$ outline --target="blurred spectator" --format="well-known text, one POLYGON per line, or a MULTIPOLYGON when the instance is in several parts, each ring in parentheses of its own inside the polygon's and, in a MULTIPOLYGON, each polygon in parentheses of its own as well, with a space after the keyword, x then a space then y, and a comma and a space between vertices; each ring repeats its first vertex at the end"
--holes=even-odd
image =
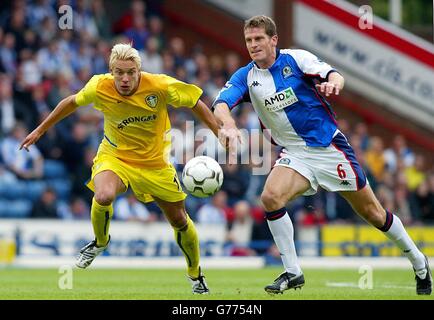
POLYGON ((147 21, 145 16, 140 14, 135 14, 133 17, 133 26, 125 31, 124 35, 126 36, 133 45, 133 47, 140 51, 144 49, 146 45, 149 36, 149 32, 147 28, 147 21))
POLYGON ((1 162, 1 157, 0 160, 0 184, 8 184, 16 182, 17 180, 16 176, 11 172, 5 168, 5 167, 1 162))
POLYGON ((335 199, 336 209, 336 215, 333 222, 338 223, 348 224, 349 223, 355 223, 356 221, 360 221, 349 203, 339 194, 337 194, 335 199))
POLYGON ((158 52, 161 52, 166 46, 166 39, 164 33, 163 27, 163 23, 162 19, 158 16, 152 15, 149 19, 149 37, 155 38, 156 42, 156 47, 158 52))
POLYGON ((357 123, 354 130, 354 135, 357 135, 360 139, 360 146, 363 151, 365 151, 368 149, 370 140, 368 132, 368 128, 365 122, 357 122, 357 123))
MULTIPOLYGON (((45 94, 44 89, 41 85, 36 85, 32 90, 32 100, 33 104, 32 109, 34 110, 35 116, 35 121, 36 119, 42 120, 41 117, 45 116, 43 115, 48 115, 50 108, 47 103, 45 94)), ((38 124, 37 120, 33 125, 35 125, 34 126, 38 124)))
POLYGON ((389 171, 394 172, 398 169, 398 163, 401 158, 405 166, 409 166, 413 164, 414 160, 414 154, 408 146, 404 137, 400 135, 396 135, 393 140, 393 144, 391 148, 386 149, 384 154, 386 162, 387 167, 389 171))
POLYGON ((154 73, 158 74, 163 72, 163 60, 161 56, 158 51, 158 40, 154 37, 150 37, 147 41, 145 50, 139 52, 141 57, 142 65, 142 70, 150 73, 154 73))
POLYGON ((233 73, 241 67, 241 60, 239 56, 235 53, 231 52, 232 53, 227 54, 225 58, 225 73, 224 77, 227 79, 229 79, 233 74, 233 73))
POLYGON ((2 75, 0 78, 0 137, 5 135, 9 133, 14 126, 16 121, 14 104, 12 97, 12 87, 10 79, 6 75, 2 75))
POLYGON ((5 33, 3 37, 3 42, 0 46, 0 61, 2 66, 8 75, 15 76, 17 68, 17 54, 15 50, 15 36, 11 33, 5 33))
POLYGON ((370 140, 364 157, 366 165, 369 167, 370 171, 374 176, 377 182, 383 181, 383 178, 386 167, 386 162, 385 162, 383 142, 381 138, 377 136, 373 136, 370 140))
POLYGON ((35 53, 39 48, 39 38, 35 31, 30 29, 27 29, 24 34, 24 45, 23 49, 25 49, 29 50, 33 53, 35 53))
POLYGON ((419 218, 421 222, 430 224, 434 224, 434 176, 432 173, 429 178, 423 181, 416 189, 413 196, 414 202, 412 208, 415 215, 419 218), (431 188, 429 187, 431 183, 431 188))
POLYGON ((93 197, 93 192, 86 186, 84 182, 90 178, 91 174, 91 170, 93 163, 93 158, 95 157, 96 151, 88 146, 84 152, 83 158, 77 166, 77 170, 73 172, 71 177, 72 183, 72 187, 71 191, 74 196, 78 196, 84 199, 90 203, 93 197))
POLYGON ((0 118, 1 128, 0 135, 3 135, 9 132, 15 125, 16 121, 20 121, 24 123, 27 127, 33 126, 37 118, 37 112, 31 106, 27 105, 20 99, 14 97, 12 84, 12 80, 9 76, 5 75, 0 75, 0 118))
POLYGON ((75 9, 73 13, 73 25, 75 32, 82 33, 86 37, 90 37, 91 39, 95 39, 99 36, 98 29, 91 11, 90 5, 89 7, 90 2, 86 0, 76 0, 76 4, 75 9))
POLYGON ((122 14, 121 18, 114 23, 112 29, 113 33, 120 34, 118 33, 123 33, 127 30, 133 27, 133 20, 135 15, 140 15, 145 16, 146 14, 146 5, 144 1, 140 0, 132 0, 130 3, 130 7, 128 11, 123 15, 122 14))
POLYGON ((184 66, 186 61, 186 59, 185 44, 183 39, 179 37, 174 37, 170 39, 169 44, 169 48, 170 52, 174 59, 174 67, 176 68, 180 66, 184 66))
POLYGON ((82 66, 77 72, 77 76, 72 80, 71 84, 71 88, 73 92, 77 92, 81 90, 84 87, 91 77, 91 71, 88 67, 82 66))
POLYGON ((266 219, 265 214, 262 208, 257 206, 252 209, 252 214, 254 221, 252 228, 251 239, 251 243, 250 247, 255 251, 257 255, 262 255, 266 253, 269 248, 274 242, 273 238, 271 233, 266 219))
MULTIPOLYGON (((50 107, 50 110, 54 109, 57 104, 63 99, 72 94, 70 87, 70 82, 72 78, 72 73, 68 72, 62 72, 56 74, 53 84, 47 96, 47 102, 50 107)), ((63 125, 61 122, 59 125, 63 125)))
POLYGON ((35 202, 33 206, 31 211, 30 218, 59 218, 58 213, 58 206, 57 195, 54 189, 50 188, 46 188, 39 199, 35 202))
POLYGON ((250 179, 250 174, 244 166, 237 164, 230 165, 224 165, 222 166, 224 174, 224 180, 222 185, 222 189, 228 194, 228 202, 231 207, 234 203, 238 201, 243 199, 247 191, 249 185, 250 179))
POLYGON ((23 90, 30 91, 36 86, 40 84, 42 80, 42 73, 40 69, 36 60, 36 57, 33 52, 29 49, 23 49, 20 54, 21 62, 18 69, 18 73, 20 74, 21 83, 20 84, 23 90))
POLYGON ((108 14, 105 9, 103 0, 93 0, 91 3, 92 9, 91 7, 94 22, 96 27, 99 38, 101 38, 105 40, 110 40, 111 36, 112 36, 111 31, 109 20, 107 17, 108 14))
POLYGON ((228 209, 227 202, 227 195, 225 191, 220 190, 211 198, 211 202, 204 205, 200 208, 196 215, 196 221, 201 224, 226 224, 226 213, 228 209))
POLYGON ((58 40, 53 39, 48 43, 47 47, 44 47, 39 50, 37 56, 37 61, 39 68, 43 73, 43 75, 49 78, 53 78, 57 76, 60 71, 67 72, 73 72, 69 66, 68 59, 60 49, 59 45, 58 40))
POLYGON ((11 132, 11 134, 6 137, 1 145, 1 152, 3 160, 7 168, 13 172, 16 176, 22 179, 35 179, 42 178, 43 174, 43 166, 44 160, 38 148, 34 145, 29 147, 29 153, 19 149, 21 143, 28 133, 28 131, 24 124, 20 123, 17 123, 11 132))
POLYGON ((110 48, 106 41, 98 41, 95 54, 93 58, 93 65, 92 74, 101 74, 108 73, 109 71, 107 65, 108 67, 108 63, 110 52, 110 48))
POLYGON ((157 221, 158 218, 156 214, 149 212, 147 208, 144 204, 137 200, 132 192, 127 192, 126 195, 119 198, 116 201, 114 205, 114 218, 118 220, 127 221, 135 221, 147 223, 157 221))
POLYGON ((395 209, 394 214, 396 214, 401 220, 404 225, 409 225, 413 223, 414 221, 413 215, 412 215, 408 198, 408 192, 405 186, 398 186, 395 190, 394 199, 395 197, 395 209))
MULTIPOLYGON (((92 64, 93 48, 91 48, 89 44, 84 41, 82 41, 79 46, 77 52, 75 53, 73 58, 71 62, 71 65, 75 73, 79 73, 83 70, 87 70, 87 74, 88 73, 86 82, 90 78, 90 74, 89 74, 92 69, 92 64)), ((72 87, 73 92, 76 92, 77 88, 72 87)))
POLYGON ((237 202, 234 206, 234 220, 228 221, 225 247, 228 255, 233 256, 251 256, 256 255, 256 252, 250 248, 250 243, 252 235, 253 220, 251 212, 251 207, 247 201, 242 200, 237 202))
POLYGON ((384 185, 382 185, 377 188, 377 190, 376 194, 379 201, 383 207, 392 212, 395 212, 396 208, 395 207, 394 199, 394 195, 391 189, 384 185))
POLYGON ((34 29, 40 29, 42 26, 42 21, 47 18, 51 20, 57 20, 57 16, 56 12, 52 7, 49 0, 36 0, 29 4, 26 11, 28 20, 29 26, 34 29))
POLYGON ((51 42, 55 37, 57 30, 57 23, 56 25, 57 20, 53 20, 48 17, 44 17, 42 21, 41 26, 38 30, 39 30, 39 37, 41 41, 42 46, 45 46, 51 42))
POLYGON ((410 191, 414 191, 426 178, 425 169, 425 158, 420 154, 419 154, 415 156, 415 160, 413 165, 407 166, 405 169, 405 177, 407 182, 407 186, 410 191))
POLYGON ((38 142, 38 147, 43 155, 44 159, 51 159, 58 160, 62 158, 62 147, 61 149, 62 142, 59 136, 55 127, 51 127, 41 138, 38 142))
POLYGON ((73 123, 72 131, 70 136, 65 137, 66 139, 63 150, 63 160, 67 166, 70 172, 77 172, 82 165, 85 155, 86 149, 89 145, 89 135, 88 130, 86 125, 80 122, 73 123))
POLYGON ((90 207, 87 202, 83 199, 79 197, 73 197, 70 202, 63 205, 59 205, 59 214, 62 219, 69 220, 86 220, 90 219, 90 207))
POLYGON ((172 76, 174 76, 175 68, 175 61, 174 57, 170 54, 170 52, 166 50, 162 53, 163 65, 163 73, 172 76))
POLYGON ((24 35, 26 27, 26 17, 24 9, 16 9, 11 12, 11 16, 5 26, 5 33, 9 33, 14 36, 16 41, 14 49, 19 53, 24 46, 24 35))

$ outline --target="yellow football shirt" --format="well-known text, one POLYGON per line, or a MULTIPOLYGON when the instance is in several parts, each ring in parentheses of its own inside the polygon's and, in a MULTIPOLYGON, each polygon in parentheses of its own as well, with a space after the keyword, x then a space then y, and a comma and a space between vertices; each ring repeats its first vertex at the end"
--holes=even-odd
POLYGON ((84 88, 77 93, 76 102, 79 107, 93 103, 95 108, 104 113, 104 137, 99 147, 98 153, 105 153, 113 156, 133 166, 147 168, 163 168, 168 166, 169 162, 171 143, 170 131, 171 127, 166 106, 194 108, 202 93, 201 89, 194 85, 185 83, 166 75, 141 72, 139 85, 136 92, 130 96, 122 96, 116 90, 114 80, 111 74, 96 75, 91 78, 84 88))

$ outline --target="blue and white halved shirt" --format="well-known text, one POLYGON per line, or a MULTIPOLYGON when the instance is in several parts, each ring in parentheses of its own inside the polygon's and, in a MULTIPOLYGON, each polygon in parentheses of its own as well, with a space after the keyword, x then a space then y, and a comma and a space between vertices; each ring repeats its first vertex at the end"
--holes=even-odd
POLYGON ((270 129, 272 142, 282 147, 298 145, 305 145, 313 147, 324 147, 329 146, 337 129, 334 113, 329 104, 319 93, 315 87, 314 78, 324 81, 330 72, 337 72, 330 65, 320 60, 310 52, 304 50, 282 49, 277 51, 276 61, 269 69, 260 69, 253 61, 236 71, 222 89, 214 101, 213 106, 222 102, 226 103, 230 109, 243 102, 251 102, 258 116, 263 129, 270 129))

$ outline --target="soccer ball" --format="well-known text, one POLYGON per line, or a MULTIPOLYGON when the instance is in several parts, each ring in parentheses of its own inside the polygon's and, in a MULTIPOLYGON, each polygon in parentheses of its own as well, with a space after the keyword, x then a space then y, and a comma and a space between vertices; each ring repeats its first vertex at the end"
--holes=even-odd
POLYGON ((221 167, 213 158, 206 156, 198 156, 188 161, 185 166, 182 173, 182 182, 188 192, 196 197, 203 198, 211 196, 219 190, 223 181, 223 172, 221 167))

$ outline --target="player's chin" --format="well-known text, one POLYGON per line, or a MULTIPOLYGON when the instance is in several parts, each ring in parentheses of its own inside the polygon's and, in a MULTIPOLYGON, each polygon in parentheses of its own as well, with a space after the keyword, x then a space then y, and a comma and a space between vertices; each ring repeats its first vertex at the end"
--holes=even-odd
POLYGON ((131 89, 130 88, 126 89, 128 88, 121 88, 120 91, 121 94, 124 95, 129 95, 131 93, 131 89))
POLYGON ((251 52, 250 55, 251 59, 255 61, 259 58, 260 58, 260 53, 258 52, 251 52))
POLYGON ((257 64, 262 62, 263 60, 264 62, 265 57, 260 53, 254 53, 256 54, 251 54, 251 58, 256 64, 257 62, 257 64))

